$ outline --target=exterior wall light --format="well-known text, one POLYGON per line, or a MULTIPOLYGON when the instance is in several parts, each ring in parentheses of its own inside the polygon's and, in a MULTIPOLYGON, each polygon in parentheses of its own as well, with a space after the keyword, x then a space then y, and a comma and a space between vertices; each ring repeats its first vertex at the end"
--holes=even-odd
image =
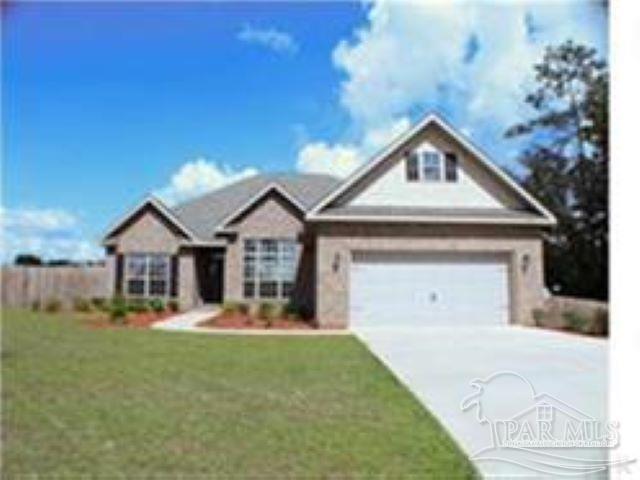
POLYGON ((529 269, 531 260, 531 258, 529 254, 524 254, 521 259, 521 270, 523 274, 526 274, 529 269))
POLYGON ((332 269, 334 273, 337 273, 339 271, 340 267, 341 258, 339 253, 335 252, 332 264, 332 269))

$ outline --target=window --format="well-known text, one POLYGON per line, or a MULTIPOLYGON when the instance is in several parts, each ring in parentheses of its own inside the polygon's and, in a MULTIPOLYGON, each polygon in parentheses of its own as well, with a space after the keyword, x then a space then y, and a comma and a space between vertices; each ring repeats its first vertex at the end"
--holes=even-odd
POLYGON ((422 154, 422 163, 423 181, 441 181, 441 157, 439 153, 433 152, 426 152, 422 154))
POLYGON ((407 181, 413 182, 419 180, 419 160, 417 154, 413 153, 408 155, 406 159, 406 173, 407 181))
POLYGON ((299 246, 294 240, 286 239, 248 239, 244 240, 243 293, 245 298, 274 299, 282 299, 290 297, 292 293, 298 264, 299 246))
POLYGON ((458 180, 458 164, 456 154, 449 152, 443 155, 439 152, 431 151, 424 151, 426 152, 412 153, 406 157, 406 178, 408 182, 442 182, 440 181, 455 182, 458 180))
POLYGON ((170 256, 162 254, 131 254, 126 256, 125 279, 126 286, 125 291, 128 296, 163 297, 168 296, 170 287, 170 256))
POLYGON ((456 182, 458 173, 458 165, 456 153, 448 152, 445 155, 445 178, 447 182, 456 182))

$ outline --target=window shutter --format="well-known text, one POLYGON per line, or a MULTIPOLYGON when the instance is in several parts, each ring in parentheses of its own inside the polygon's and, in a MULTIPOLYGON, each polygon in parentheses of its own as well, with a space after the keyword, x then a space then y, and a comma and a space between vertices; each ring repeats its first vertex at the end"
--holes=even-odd
POLYGON ((171 283, 170 290, 170 294, 173 298, 178 296, 179 267, 178 269, 179 255, 172 255, 171 258, 170 281, 171 283))
POLYGON ((405 154, 406 172, 406 177, 407 181, 419 181, 419 168, 418 155, 414 152, 405 154))
POLYGON ((115 277, 115 291, 117 295, 122 295, 124 288, 123 289, 124 258, 122 254, 116 254, 115 277))
POLYGON ((457 154, 450 152, 445 153, 445 178, 447 182, 456 182, 458 178, 458 163, 457 154))

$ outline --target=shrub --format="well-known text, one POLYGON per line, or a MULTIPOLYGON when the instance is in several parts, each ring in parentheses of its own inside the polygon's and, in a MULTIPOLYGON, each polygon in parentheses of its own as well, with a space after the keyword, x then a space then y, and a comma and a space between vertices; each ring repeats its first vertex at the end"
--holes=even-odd
POLYGON ((546 314, 545 314, 544 310, 536 308, 532 312, 532 316, 534 320, 534 322, 537 327, 541 327, 544 326, 544 322, 546 314))
POLYGON ((128 311, 127 304, 125 300, 121 297, 114 297, 111 302, 109 310, 110 318, 113 323, 126 323, 126 319, 128 311))
POLYGON ((73 301, 73 310, 77 312, 87 313, 88 312, 92 311, 92 305, 90 301, 84 298, 80 297, 76 297, 73 301))
POLYGON ((237 302, 229 301, 225 301, 222 306, 222 313, 226 315, 233 315, 237 313, 240 313, 240 304, 237 302))
POLYGON ((109 309, 109 305, 108 301, 104 298, 99 297, 95 297, 91 299, 91 303, 94 308, 101 311, 106 311, 109 309))
POLYGON ((144 299, 130 299, 127 303, 127 307, 128 311, 135 313, 144 313, 150 311, 150 305, 148 301, 144 299))
POLYGON ((164 312, 166 308, 165 304, 163 300, 158 298, 157 298, 150 300, 149 305, 152 310, 156 313, 159 313, 164 312))
POLYGON ((593 323, 593 327, 592 332, 596 335, 609 336, 609 314, 607 309, 603 308, 598 308, 594 314, 593 323))
POLYGON ((177 312, 180 310, 180 306, 178 300, 174 299, 172 299, 168 301, 167 306, 169 310, 173 312, 177 312))
POLYGON ((248 315, 250 312, 250 307, 248 303, 239 302, 238 305, 238 312, 243 315, 248 315))
POLYGON ((258 307, 257 315, 259 319, 266 320, 269 327, 273 320, 281 316, 282 311, 282 307, 278 304, 271 302, 261 302, 258 307))
POLYGON ((40 311, 42 307, 41 304, 42 303, 38 300, 36 300, 31 303, 31 310, 36 311, 40 311))
POLYGON ((44 305, 44 310, 49 313, 55 313, 59 312, 62 308, 62 304, 60 300, 52 298, 46 301, 44 305))
POLYGON ((290 320, 299 321, 303 319, 302 308, 298 305, 292 302, 289 302, 284 306, 283 311, 284 315, 290 320))
POLYGON ((574 311, 570 310, 563 313, 563 318, 565 321, 568 328, 573 331, 577 332, 584 333, 588 323, 587 319, 582 315, 574 311))

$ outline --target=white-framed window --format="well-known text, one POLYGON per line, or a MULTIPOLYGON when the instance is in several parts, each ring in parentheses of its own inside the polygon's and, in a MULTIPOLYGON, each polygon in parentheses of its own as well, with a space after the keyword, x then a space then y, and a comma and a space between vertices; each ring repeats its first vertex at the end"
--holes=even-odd
POLYGON ((423 181, 441 181, 443 177, 443 166, 442 155, 437 152, 424 152, 421 154, 422 166, 422 177, 423 181))
POLYGON ((285 299, 290 297, 293 290, 298 265, 300 246, 294 239, 261 238, 249 238, 244 240, 243 291, 244 297, 248 299, 285 299))
POLYGON ((125 294, 129 296, 152 297, 167 297, 170 293, 170 288, 171 262, 170 255, 151 253, 134 253, 125 255, 125 294))
POLYGON ((448 152, 446 154, 436 151, 416 151, 407 156, 406 161, 406 181, 411 182, 456 182, 458 179, 458 165, 456 153, 448 152))

